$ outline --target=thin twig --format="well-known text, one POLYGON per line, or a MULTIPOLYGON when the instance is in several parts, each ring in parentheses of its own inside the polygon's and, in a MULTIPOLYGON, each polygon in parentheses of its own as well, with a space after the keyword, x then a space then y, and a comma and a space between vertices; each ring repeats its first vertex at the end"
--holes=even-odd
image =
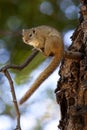
POLYGON ((13 82, 11 77, 7 69, 6 71, 5 69, 4 73, 7 78, 9 82, 12 95, 13 100, 16 113, 17 119, 17 126, 15 130, 21 130, 20 123, 20 113, 17 101, 15 92, 13 82))
POLYGON ((1 72, 5 71, 3 70, 12 69, 21 70, 27 66, 38 53, 39 51, 38 50, 34 50, 32 54, 28 57, 24 63, 20 65, 7 65, 1 68, 0 71, 1 72))
POLYGON ((26 67, 33 59, 38 53, 40 51, 34 50, 32 54, 28 57, 24 63, 20 65, 7 65, 1 68, 0 71, 1 73, 2 71, 7 78, 9 82, 12 96, 15 109, 17 118, 17 125, 15 130, 21 130, 20 121, 20 113, 17 100, 14 88, 13 82, 11 77, 8 71, 8 69, 15 69, 20 70, 26 67))

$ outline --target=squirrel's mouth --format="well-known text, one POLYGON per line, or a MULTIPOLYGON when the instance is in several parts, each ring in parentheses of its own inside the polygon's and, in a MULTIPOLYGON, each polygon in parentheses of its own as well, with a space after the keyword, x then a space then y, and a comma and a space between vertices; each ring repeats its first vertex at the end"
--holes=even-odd
POLYGON ((23 37, 22 40, 23 38, 24 43, 28 44, 28 40, 23 37))

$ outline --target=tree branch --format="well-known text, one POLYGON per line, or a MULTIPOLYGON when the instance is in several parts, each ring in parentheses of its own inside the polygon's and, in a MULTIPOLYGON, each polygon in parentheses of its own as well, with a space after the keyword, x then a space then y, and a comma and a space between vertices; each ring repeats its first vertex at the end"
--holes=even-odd
POLYGON ((28 57, 24 63, 20 65, 7 65, 1 68, 0 71, 1 72, 5 71, 3 70, 12 69, 21 70, 27 66, 38 53, 39 51, 38 50, 34 50, 32 54, 28 57))
POLYGON ((7 78, 9 82, 12 96, 15 109, 17 118, 17 126, 15 130, 21 130, 20 123, 20 114, 18 105, 15 92, 13 82, 11 77, 8 71, 9 70, 5 70, 4 73, 7 78))
POLYGON ((13 82, 11 77, 8 71, 8 69, 14 69, 21 70, 27 66, 33 59, 38 53, 40 51, 34 50, 32 54, 28 57, 24 63, 20 65, 7 65, 1 68, 0 71, 1 73, 2 71, 8 80, 10 85, 10 87, 12 96, 15 109, 16 113, 17 121, 17 125, 15 130, 21 130, 20 121, 20 113, 17 100, 14 88, 13 82))

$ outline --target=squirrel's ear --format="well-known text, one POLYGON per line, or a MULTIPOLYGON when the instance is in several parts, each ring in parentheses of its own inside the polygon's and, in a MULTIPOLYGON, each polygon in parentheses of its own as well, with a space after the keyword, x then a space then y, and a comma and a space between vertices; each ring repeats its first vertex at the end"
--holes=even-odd
POLYGON ((24 35, 25 30, 23 28, 22 31, 22 35, 24 35))
POLYGON ((34 28, 33 31, 34 35, 36 32, 34 28))

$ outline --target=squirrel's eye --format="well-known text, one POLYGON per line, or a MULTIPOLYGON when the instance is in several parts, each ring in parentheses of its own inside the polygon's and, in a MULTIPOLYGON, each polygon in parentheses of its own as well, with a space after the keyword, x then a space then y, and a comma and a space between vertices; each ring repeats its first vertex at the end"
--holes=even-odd
POLYGON ((29 34, 29 37, 32 37, 32 34, 29 34))

